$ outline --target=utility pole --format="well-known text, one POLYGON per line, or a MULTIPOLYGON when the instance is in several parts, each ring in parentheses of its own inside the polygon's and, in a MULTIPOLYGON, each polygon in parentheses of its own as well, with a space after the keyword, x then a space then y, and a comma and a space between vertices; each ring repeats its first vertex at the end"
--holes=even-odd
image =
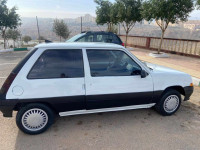
POLYGON ((120 36, 120 23, 117 25, 119 25, 119 29, 118 33, 120 36))
POLYGON ((82 32, 82 15, 81 17, 81 34, 82 32))
POLYGON ((40 44, 40 31, 39 30, 38 19, 36 15, 37 26, 38 34, 38 40, 40 44))

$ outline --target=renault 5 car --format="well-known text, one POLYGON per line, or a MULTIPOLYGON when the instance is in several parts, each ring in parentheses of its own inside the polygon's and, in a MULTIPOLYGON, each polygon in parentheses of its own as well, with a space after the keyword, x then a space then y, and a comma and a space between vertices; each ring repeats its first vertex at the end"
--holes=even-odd
POLYGON ((52 43, 48 44, 40 44, 30 51, 12 71, 1 88, 0 95, 0 109, 4 117, 12 117, 13 111, 18 111, 16 117, 16 124, 24 133, 31 134, 38 134, 43 132, 49 128, 54 122, 55 115, 66 116, 82 114, 128 110, 154 107, 161 115, 168 116, 173 114, 179 109, 182 100, 185 101, 189 99, 193 91, 193 86, 191 76, 185 73, 161 66, 145 64, 135 57, 132 53, 122 46, 114 44, 98 43, 52 43))

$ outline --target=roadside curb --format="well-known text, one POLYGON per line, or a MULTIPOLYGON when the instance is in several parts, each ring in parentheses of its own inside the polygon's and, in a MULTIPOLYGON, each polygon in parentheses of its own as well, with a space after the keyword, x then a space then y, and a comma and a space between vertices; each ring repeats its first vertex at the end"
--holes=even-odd
POLYGON ((29 47, 25 48, 16 48, 8 49, 0 50, 0 53, 8 52, 17 51, 28 51, 32 49, 34 47, 29 47))
POLYGON ((200 88, 200 79, 196 78, 197 77, 192 77, 193 83, 195 86, 199 86, 200 88))
POLYGON ((12 49, 8 49, 0 50, 0 53, 9 52, 14 51, 13 47, 12 49))

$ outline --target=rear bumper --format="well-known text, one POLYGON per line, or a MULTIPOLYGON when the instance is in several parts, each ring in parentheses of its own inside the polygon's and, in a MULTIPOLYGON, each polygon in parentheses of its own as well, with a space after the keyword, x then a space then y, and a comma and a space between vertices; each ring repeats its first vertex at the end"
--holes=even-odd
POLYGON ((9 103, 9 100, 4 100, 6 99, 2 97, 4 96, 1 97, 0 95, 0 111, 2 112, 4 117, 12 117, 12 113, 15 105, 13 104, 11 103, 13 102, 9 103))
POLYGON ((4 106, 0 105, 0 110, 3 114, 4 117, 12 117, 13 107, 14 106, 4 106))
POLYGON ((185 95, 184 101, 186 101, 190 99, 190 97, 192 94, 194 90, 194 87, 192 86, 186 86, 188 87, 184 87, 185 95))

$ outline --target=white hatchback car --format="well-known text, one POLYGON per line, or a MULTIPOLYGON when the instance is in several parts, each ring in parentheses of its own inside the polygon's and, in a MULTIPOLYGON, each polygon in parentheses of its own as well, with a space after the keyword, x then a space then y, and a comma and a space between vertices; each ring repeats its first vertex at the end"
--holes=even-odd
POLYGON ((139 60, 131 53, 122 46, 113 44, 97 43, 53 43, 49 44, 42 44, 37 46, 27 54, 21 62, 16 66, 7 79, 1 89, 0 96, 0 109, 5 117, 12 117, 13 110, 18 111, 16 118, 17 126, 24 132, 28 134, 38 134, 44 132, 54 121, 55 114, 62 116, 103 112, 135 109, 142 108, 149 108, 155 106, 155 108, 161 115, 171 115, 177 111, 181 103, 181 95, 184 95, 184 100, 188 100, 193 91, 193 86, 191 76, 185 73, 159 66, 149 67, 139 60))

